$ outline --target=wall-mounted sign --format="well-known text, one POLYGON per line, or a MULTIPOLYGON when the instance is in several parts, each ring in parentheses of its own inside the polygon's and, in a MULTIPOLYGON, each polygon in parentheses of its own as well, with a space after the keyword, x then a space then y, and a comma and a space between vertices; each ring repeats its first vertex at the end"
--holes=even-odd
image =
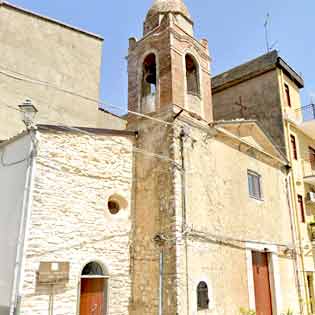
POLYGON ((69 262, 40 262, 40 264, 38 272, 38 279, 39 283, 46 284, 54 284, 60 282, 64 282, 69 280, 69 273, 70 267, 69 262))

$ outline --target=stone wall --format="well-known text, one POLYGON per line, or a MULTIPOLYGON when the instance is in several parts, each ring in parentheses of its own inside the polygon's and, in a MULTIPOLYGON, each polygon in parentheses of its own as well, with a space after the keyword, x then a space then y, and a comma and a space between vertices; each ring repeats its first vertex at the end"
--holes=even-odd
POLYGON ((86 263, 93 261, 100 262, 109 272, 108 315, 127 315, 131 293, 130 260, 129 248, 131 237, 132 221, 131 217, 133 172, 133 162, 132 151, 133 139, 125 136, 97 135, 87 135, 53 131, 55 132, 40 132, 39 152, 36 163, 36 172, 30 228, 26 244, 25 263, 21 310, 21 315, 46 315, 50 304, 51 286, 38 284, 37 273, 40 261, 65 261, 70 263, 70 278, 69 282, 55 286, 54 291, 54 314, 63 315, 76 315, 79 309, 80 275, 86 263), (113 194, 118 194, 127 202, 123 209, 116 215, 111 215, 107 208, 108 198, 113 194))
MULTIPOLYGON (((138 130, 138 136, 136 144, 136 150, 144 150, 146 153, 140 151, 135 154, 135 182, 134 191, 135 197, 134 210, 135 226, 133 248, 133 295, 130 315, 137 315, 142 314, 153 315, 158 314, 160 298, 159 293, 160 259, 161 251, 159 245, 155 240, 155 235, 162 235, 169 239, 173 239, 176 233, 177 209, 176 193, 174 189, 174 173, 178 169, 173 160, 173 127, 146 119, 140 119, 129 124, 129 128, 138 130)), ((168 315, 176 315, 177 307, 176 280, 176 251, 175 242, 168 242, 163 248, 164 254, 163 314, 168 315)), ((157 118, 169 120, 171 116, 163 115, 157 118)))

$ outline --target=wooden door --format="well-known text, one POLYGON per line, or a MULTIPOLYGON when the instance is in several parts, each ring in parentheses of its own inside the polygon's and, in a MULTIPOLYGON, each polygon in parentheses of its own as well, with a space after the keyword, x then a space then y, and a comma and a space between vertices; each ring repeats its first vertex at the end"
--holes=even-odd
POLYGON ((81 281, 80 307, 80 315, 105 315, 105 296, 104 292, 105 284, 105 278, 82 278, 81 281))
POLYGON ((256 309, 256 315, 272 315, 272 303, 270 285, 270 281, 268 265, 268 258, 267 253, 253 252, 252 255, 253 268, 254 284, 255 293, 256 309))

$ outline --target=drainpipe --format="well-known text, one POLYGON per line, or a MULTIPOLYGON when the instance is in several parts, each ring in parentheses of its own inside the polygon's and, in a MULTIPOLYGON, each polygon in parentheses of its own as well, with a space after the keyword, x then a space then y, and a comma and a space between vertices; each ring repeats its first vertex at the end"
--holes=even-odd
POLYGON ((165 238, 163 234, 158 234, 154 237, 154 241, 159 248, 160 252, 159 259, 159 284, 158 301, 159 305, 158 306, 158 315, 163 315, 164 301, 164 293, 163 295, 164 289, 164 278, 163 280, 164 274, 164 248, 166 239, 165 238))
POLYGON ((16 315, 20 314, 20 310, 21 294, 23 284, 21 282, 23 266, 24 266, 24 259, 25 244, 27 236, 27 229, 29 224, 30 218, 30 214, 32 199, 31 197, 33 188, 33 182, 35 165, 36 149, 36 128, 30 126, 28 135, 29 134, 32 139, 31 150, 30 156, 28 160, 28 168, 26 174, 26 182, 24 190, 24 195, 21 214, 21 221, 19 229, 19 233, 17 247, 17 251, 15 267, 14 283, 10 309, 10 315, 16 315))
POLYGON ((185 245, 186 272, 185 270, 186 276, 186 289, 187 311, 187 315, 189 315, 190 309, 189 288, 189 278, 188 257, 188 248, 187 237, 188 236, 184 235, 187 221, 186 200, 186 182, 185 161, 184 140, 188 135, 184 129, 185 128, 182 128, 180 134, 180 143, 181 165, 181 183, 182 205, 182 231, 184 239, 185 245))
POLYGON ((164 251, 162 247, 161 246, 160 253, 160 270, 159 287, 159 315, 163 315, 163 306, 164 302, 163 297, 164 285, 163 281, 164 265, 164 251))
MULTIPOLYGON (((299 220, 298 212, 296 208, 297 202, 297 193, 295 185, 296 182, 294 173, 292 170, 291 181, 291 187, 292 191, 294 208, 297 233, 301 259, 302 274, 305 297, 306 304, 307 314, 311 314, 309 301, 307 283, 306 274, 305 269, 304 254, 302 243, 301 230, 299 220)), ((288 136, 287 138, 289 138, 291 132, 289 123, 286 121, 288 136)), ((287 148, 290 148, 289 144, 287 148)), ((286 140, 289 141, 288 139, 286 140)))
POLYGON ((293 262, 293 266, 296 278, 296 282, 298 294, 299 301, 300 313, 303 314, 303 304, 301 303, 302 299, 302 295, 301 288, 300 279, 298 269, 298 264, 296 250, 296 245, 294 229, 294 214, 292 210, 291 201, 290 186, 289 179, 289 175, 287 175, 287 177, 285 181, 286 185, 286 190, 288 205, 289 209, 290 225, 291 234, 293 247, 294 249, 293 254, 294 252, 293 262))
MULTIPOLYGON (((303 251, 301 235, 301 231, 299 221, 298 212, 296 208, 297 202, 297 195, 295 183, 296 183, 294 173, 292 170, 292 179, 290 182, 290 188, 292 199, 293 205, 292 203, 293 209, 294 219, 296 223, 296 229, 301 258, 303 284, 307 306, 307 314, 311 314, 309 305, 308 300, 309 300, 307 292, 308 292, 306 275, 305 271, 304 262, 304 255, 303 251)), ((290 145, 289 140, 291 131, 289 122, 285 118, 284 120, 285 130, 283 131, 287 132, 286 138, 285 136, 287 153, 290 154, 290 145)), ((279 83, 281 92, 280 101, 281 103, 282 113, 283 116, 284 114, 282 103, 282 97, 284 94, 283 85, 284 87, 284 76, 282 71, 280 71, 281 82, 279 83)), ((300 300, 300 304, 304 303, 300 300)), ((303 304, 301 309, 304 309, 303 304)))

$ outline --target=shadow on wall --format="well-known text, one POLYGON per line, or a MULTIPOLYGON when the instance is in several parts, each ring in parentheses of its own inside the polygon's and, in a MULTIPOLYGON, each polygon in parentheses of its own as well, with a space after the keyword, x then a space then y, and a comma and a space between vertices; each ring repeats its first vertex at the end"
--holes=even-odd
MULTIPOLYGON (((70 289, 68 288, 67 287, 67 282, 62 281, 57 283, 53 285, 48 283, 47 284, 41 283, 38 280, 38 274, 36 280, 35 296, 38 295, 46 295, 50 296, 51 295, 60 294, 65 292, 70 289)), ((1 312, 0 315, 2 315, 1 312)))
POLYGON ((0 315, 9 315, 10 311, 9 307, 5 306, 1 306, 0 304, 0 315))

